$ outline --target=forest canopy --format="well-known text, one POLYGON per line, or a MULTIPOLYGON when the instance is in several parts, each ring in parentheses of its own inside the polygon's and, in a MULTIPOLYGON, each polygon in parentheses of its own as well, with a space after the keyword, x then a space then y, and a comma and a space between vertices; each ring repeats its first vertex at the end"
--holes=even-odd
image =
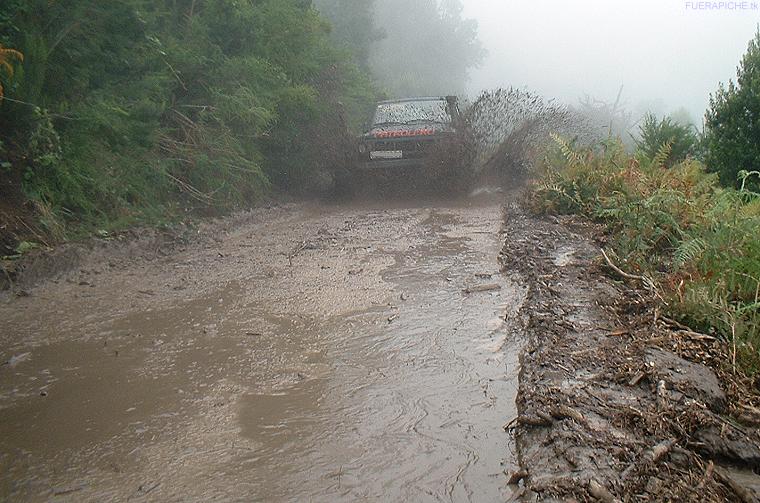
POLYGON ((7 0, 0 9, 0 45, 5 51, 0 77, 6 98, 0 103, 0 187, 7 201, 15 187, 22 187, 24 196, 50 217, 48 232, 73 227, 118 225, 159 215, 164 218, 175 208, 197 207, 224 211, 253 202, 272 185, 295 192, 313 186, 313 175, 341 160, 324 154, 324 141, 346 133, 346 125, 359 125, 378 92, 354 53, 333 43, 330 24, 305 0, 125 0, 106 2, 87 0, 7 0))

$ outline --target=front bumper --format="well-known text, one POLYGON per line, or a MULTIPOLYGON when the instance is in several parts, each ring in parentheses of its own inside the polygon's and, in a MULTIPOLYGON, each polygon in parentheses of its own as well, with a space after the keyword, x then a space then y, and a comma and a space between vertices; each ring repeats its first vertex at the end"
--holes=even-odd
POLYGON ((358 167, 363 170, 401 169, 410 168, 417 168, 422 167, 425 161, 425 158, 411 158, 409 159, 380 159, 361 162, 358 167))
POLYGON ((418 168, 423 166, 427 160, 440 146, 446 138, 443 134, 429 137, 416 137, 382 140, 374 139, 364 140, 364 150, 362 154, 359 167, 364 170, 401 169, 418 168), (399 159, 380 158, 370 159, 372 151, 389 152, 398 151, 402 152, 403 157, 399 159))

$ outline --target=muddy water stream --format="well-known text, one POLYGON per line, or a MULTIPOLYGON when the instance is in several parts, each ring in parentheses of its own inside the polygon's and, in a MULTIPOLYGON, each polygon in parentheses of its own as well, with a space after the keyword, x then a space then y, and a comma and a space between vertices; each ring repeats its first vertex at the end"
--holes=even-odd
POLYGON ((509 495, 504 471, 515 468, 510 439, 501 427, 514 417, 519 331, 513 321, 525 295, 521 288, 498 273, 501 210, 496 203, 445 207, 349 208, 293 206, 254 214, 210 238, 170 256, 93 264, 67 277, 35 288, 29 297, 5 300, 1 305, 0 376, 0 498, 10 501, 401 501, 502 501, 509 495))

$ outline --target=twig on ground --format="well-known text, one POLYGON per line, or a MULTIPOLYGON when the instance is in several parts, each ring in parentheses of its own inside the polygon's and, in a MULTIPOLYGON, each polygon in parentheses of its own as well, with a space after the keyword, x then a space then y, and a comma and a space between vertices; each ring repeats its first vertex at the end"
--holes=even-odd
POLYGON ((641 282, 645 287, 651 291, 666 305, 669 305, 660 294, 653 280, 643 275, 635 275, 625 272, 613 263, 603 248, 600 248, 601 252, 609 267, 615 271, 619 275, 624 278, 641 282))
POLYGON ((699 492, 708 482, 712 478, 714 469, 714 461, 710 460, 705 470, 705 472, 701 480, 696 489, 696 492, 699 492))
POLYGON ((675 444, 676 440, 674 439, 669 439, 659 443, 650 449, 646 451, 641 459, 630 463, 626 469, 621 472, 620 480, 624 480, 628 478, 638 464, 654 463, 655 464, 661 460, 664 456, 668 454, 675 444))
POLYGON ((688 326, 670 318, 664 316, 660 316, 660 319, 670 328, 676 329, 679 333, 684 335, 692 339, 697 340, 710 340, 708 341, 716 340, 716 338, 712 336, 695 331, 688 326))
POLYGON ((499 290, 501 289, 501 286, 497 284, 488 284, 484 285, 479 285, 465 288, 462 293, 468 294, 480 292, 485 292, 499 290))
POLYGON ((288 254, 288 258, 289 264, 292 268, 293 264, 293 258, 295 258, 299 253, 305 249, 307 245, 307 241, 303 241, 300 245, 295 248, 288 254))
POLYGON ((552 408, 552 416, 560 419, 569 418, 574 420, 580 424, 585 424, 585 418, 581 413, 574 409, 568 406, 564 405, 560 405, 552 408))
POLYGON ((664 380, 658 380, 656 391, 657 395, 656 401, 658 410, 662 411, 668 408, 668 404, 669 394, 664 380))
POLYGON ((605 487, 595 480, 591 479, 588 484, 588 489, 590 494, 595 498, 605 503, 616 503, 620 501, 619 499, 615 498, 613 494, 605 487))
POLYGON ((668 439, 668 440, 661 442, 653 447, 647 454, 649 458, 652 462, 656 463, 664 457, 672 448, 675 444, 676 440, 674 439, 668 439))

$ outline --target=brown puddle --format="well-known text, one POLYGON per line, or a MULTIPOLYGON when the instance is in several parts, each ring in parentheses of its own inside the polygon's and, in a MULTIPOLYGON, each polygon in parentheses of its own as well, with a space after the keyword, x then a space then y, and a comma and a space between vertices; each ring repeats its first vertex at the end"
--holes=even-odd
MULTIPOLYGON (((73 310, 66 326, 73 340, 50 344, 14 345, 12 353, 2 352, 0 361, 14 361, 0 369, 0 497, 19 501, 143 499, 147 500, 342 501, 502 501, 509 495, 504 472, 515 467, 509 436, 500 428, 515 416, 519 341, 510 322, 524 300, 524 291, 498 273, 500 208, 495 206, 440 209, 342 210, 303 216, 303 232, 311 232, 311 245, 289 261, 275 250, 288 250, 301 236, 288 236, 292 224, 267 223, 269 237, 244 248, 244 253, 261 255, 270 271, 263 282, 260 266, 240 266, 245 256, 218 275, 238 278, 207 284, 203 295, 181 301, 165 297, 156 282, 156 299, 137 310, 99 312, 99 322, 88 321, 87 339, 74 336, 85 331, 73 310), (501 289, 464 294, 464 288, 496 283, 501 289), (277 232, 289 238, 285 247, 278 245, 277 232)), ((257 230, 244 229, 228 238, 227 248, 235 249, 257 230)), ((25 320, 15 318, 11 327, 23 334, 25 320)))

